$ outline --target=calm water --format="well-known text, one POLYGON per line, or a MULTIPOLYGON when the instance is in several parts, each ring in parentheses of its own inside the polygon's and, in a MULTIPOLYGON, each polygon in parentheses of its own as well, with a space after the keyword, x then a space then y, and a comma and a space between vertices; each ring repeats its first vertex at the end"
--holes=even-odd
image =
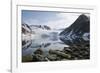
POLYGON ((35 54, 33 52, 38 49, 41 48, 45 53, 46 55, 50 49, 57 49, 62 50, 63 48, 69 46, 65 44, 58 38, 60 37, 59 34, 61 31, 62 30, 39 30, 37 31, 33 30, 37 33, 30 35, 32 36, 26 36, 22 37, 23 41, 22 42, 22 56, 32 56, 32 54, 35 54))

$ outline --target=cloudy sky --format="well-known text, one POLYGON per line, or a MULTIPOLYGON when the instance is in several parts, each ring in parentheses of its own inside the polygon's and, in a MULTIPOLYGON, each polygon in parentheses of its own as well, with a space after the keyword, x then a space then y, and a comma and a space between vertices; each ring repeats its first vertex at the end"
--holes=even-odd
POLYGON ((78 13, 68 13, 58 12, 54 12, 40 11, 26 10, 22 10, 22 23, 25 23, 29 25, 46 25, 53 29, 58 28, 58 29, 65 28, 69 26, 78 18, 80 14, 78 13))

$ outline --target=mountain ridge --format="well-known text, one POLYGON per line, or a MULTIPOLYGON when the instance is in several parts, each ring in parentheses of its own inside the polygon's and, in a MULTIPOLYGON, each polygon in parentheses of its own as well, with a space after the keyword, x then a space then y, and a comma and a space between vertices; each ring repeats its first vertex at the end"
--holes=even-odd
POLYGON ((71 25, 59 34, 60 36, 60 40, 67 44, 72 45, 73 44, 77 44, 85 42, 89 42, 90 41, 88 40, 84 40, 83 36, 84 38, 84 34, 88 33, 88 35, 85 35, 86 38, 87 36, 89 40, 89 35, 91 34, 89 34, 90 32, 90 21, 88 17, 85 15, 83 14, 79 16, 74 23, 71 24, 73 25, 71 25))

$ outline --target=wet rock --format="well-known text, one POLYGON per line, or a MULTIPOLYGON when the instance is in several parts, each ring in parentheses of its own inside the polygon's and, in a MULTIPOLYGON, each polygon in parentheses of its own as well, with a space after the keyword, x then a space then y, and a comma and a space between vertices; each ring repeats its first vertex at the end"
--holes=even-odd
POLYGON ((35 54, 34 56, 33 54, 33 59, 31 60, 36 61, 47 61, 44 56, 39 54, 35 54))
POLYGON ((74 43, 74 45, 67 47, 65 47, 61 50, 56 50, 50 49, 48 52, 48 54, 45 54, 42 49, 38 49, 34 52, 32 60, 32 61, 36 62, 35 61, 39 62, 37 61, 59 61, 72 60, 79 60, 90 59, 90 49, 89 44, 79 44, 75 45, 74 43))
POLYGON ((65 53, 60 51, 53 50, 49 50, 50 55, 51 54, 55 54, 64 58, 71 58, 71 55, 65 53))
POLYGON ((72 53, 72 49, 71 49, 68 47, 64 47, 63 52, 68 53, 72 53))
POLYGON ((50 54, 46 57, 51 61, 56 61, 57 59, 57 55, 51 54, 50 54))
POLYGON ((64 47, 63 51, 66 53, 71 55, 70 61, 71 60, 76 60, 89 59, 90 57, 90 50, 89 43, 82 43, 84 44, 79 44, 75 45, 75 44, 71 46, 67 47, 64 47))
POLYGON ((42 49, 38 48, 40 49, 37 49, 34 53, 34 54, 38 54, 42 55, 43 53, 42 49))
POLYGON ((42 61, 48 61, 48 60, 44 55, 44 54, 43 50, 39 48, 40 49, 38 49, 34 52, 32 56, 32 60, 33 62, 42 61))

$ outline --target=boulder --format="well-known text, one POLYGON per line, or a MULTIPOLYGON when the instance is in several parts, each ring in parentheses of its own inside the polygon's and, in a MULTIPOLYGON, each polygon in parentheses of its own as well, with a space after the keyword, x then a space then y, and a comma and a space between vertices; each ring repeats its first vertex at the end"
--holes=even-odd
POLYGON ((58 56, 65 58, 71 58, 71 55, 65 53, 60 51, 53 50, 49 50, 49 53, 52 54, 56 54, 58 56))
POLYGON ((34 53, 34 54, 38 54, 42 55, 43 54, 43 50, 39 48, 40 49, 37 49, 34 53))
POLYGON ((33 58, 32 61, 47 61, 45 58, 45 56, 39 54, 35 54, 34 56, 33 54, 33 58))

